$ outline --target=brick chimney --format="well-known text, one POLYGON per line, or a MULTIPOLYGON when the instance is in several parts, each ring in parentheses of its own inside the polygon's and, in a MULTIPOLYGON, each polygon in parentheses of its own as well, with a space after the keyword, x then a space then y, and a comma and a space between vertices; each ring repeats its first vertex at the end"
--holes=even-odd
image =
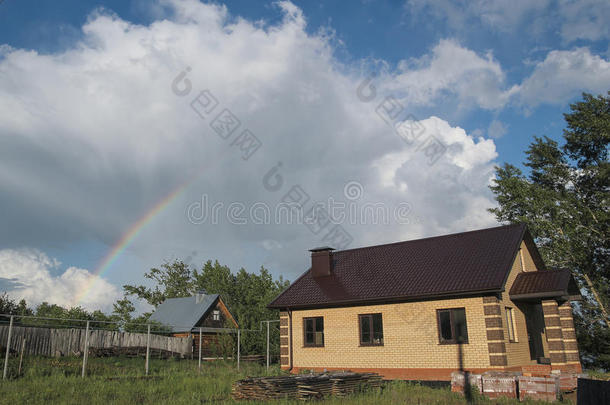
POLYGON ((331 275, 332 265, 332 252, 333 248, 325 246, 316 248, 310 250, 312 262, 311 267, 311 272, 313 277, 322 277, 331 275))

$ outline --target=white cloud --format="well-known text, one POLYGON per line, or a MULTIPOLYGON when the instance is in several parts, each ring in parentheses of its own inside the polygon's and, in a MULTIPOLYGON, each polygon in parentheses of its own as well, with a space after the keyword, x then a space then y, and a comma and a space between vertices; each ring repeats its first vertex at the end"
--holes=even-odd
POLYGON ((29 249, 16 250, 3 248, 0 252, 0 279, 5 279, 10 286, 7 292, 11 298, 18 300, 25 299, 29 306, 35 306, 43 302, 60 305, 67 308, 78 305, 90 310, 102 309, 108 311, 112 309, 112 305, 120 296, 118 289, 107 281, 92 274, 87 270, 69 266, 61 275, 54 275, 59 269, 60 263, 40 251, 29 249), (83 296, 82 302, 76 302, 81 293, 89 288, 95 279, 95 288, 83 296))
POLYGON ((507 133, 508 129, 508 128, 505 124, 500 121, 496 120, 493 120, 490 124, 487 131, 488 135, 492 138, 499 138, 503 136, 507 133))
POLYGON ((532 74, 522 82, 518 90, 520 102, 530 107, 534 107, 542 103, 563 104, 581 92, 604 93, 610 86, 610 62, 597 55, 592 54, 588 48, 577 48, 570 51, 550 51, 544 60, 536 64, 532 74))
MULTIPOLYGON (((54 242, 66 245, 90 237, 111 245, 132 225, 173 189, 191 179, 196 180, 140 233, 129 249, 149 266, 157 265, 164 259, 196 251, 198 260, 219 259, 235 268, 249 264, 258 267, 251 258, 269 254, 266 265, 291 277, 301 272, 308 259, 306 249, 321 244, 322 234, 312 234, 305 226, 193 225, 185 219, 185 207, 205 194, 228 205, 231 201, 277 203, 293 185, 301 185, 314 201, 342 197, 345 182, 355 180, 363 184, 367 201, 395 204, 410 202, 416 222, 383 226, 346 226, 354 238, 353 246, 473 229, 496 223, 486 210, 493 202, 488 187, 496 154, 493 141, 478 139, 436 116, 422 120, 428 132, 449 145, 446 155, 429 167, 421 150, 405 144, 374 111, 386 93, 418 96, 409 103, 431 105, 451 94, 463 108, 501 108, 511 96, 501 67, 491 54, 478 54, 452 41, 441 41, 428 55, 402 63, 399 70, 378 77, 378 98, 368 103, 357 99, 356 90, 363 77, 336 60, 328 36, 307 34, 303 13, 291 3, 279 3, 284 19, 276 25, 229 18, 226 8, 194 1, 163 3, 174 12, 147 26, 131 24, 115 16, 97 12, 83 26, 83 40, 64 52, 44 55, 19 49, 4 49, 0 65, 0 182, 4 194, 0 204, 1 222, 12 232, 0 234, 0 245, 44 246, 54 242), (263 147, 249 160, 243 161, 236 146, 216 135, 209 127, 210 117, 201 120, 189 104, 203 89, 209 89, 220 102, 218 109, 229 108, 249 130, 263 142, 263 147), (283 188, 270 192, 262 186, 263 176, 278 162, 282 162, 283 188), (191 93, 183 98, 171 93, 171 83, 188 65, 191 93)), ((64 273, 69 286, 53 298, 68 303, 88 274, 75 268, 64 273)), ((146 268, 127 268, 117 272, 139 283, 146 268)), ((90 305, 106 302, 104 288, 96 288, 90 305)), ((47 292, 30 285, 32 299, 39 299, 47 292)), ((30 265, 44 275, 50 264, 30 265)), ((62 278, 45 277, 54 287, 62 278)))
MULTIPOLYGON (((425 156, 413 147, 387 153, 372 164, 379 172, 384 190, 398 199, 408 199, 417 210, 417 215, 421 216, 421 224, 414 224, 422 234, 425 227, 432 226, 438 234, 449 232, 459 229, 475 229, 493 225, 495 221, 487 209, 495 205, 492 195, 487 188, 494 176, 494 161, 497 156, 493 140, 481 138, 475 139, 460 127, 452 127, 445 121, 437 117, 431 117, 420 122, 424 129, 422 137, 432 136, 443 142, 447 147, 446 155, 433 166, 428 166, 425 162, 425 156), (431 211, 424 207, 434 207, 431 211)), ((400 239, 405 239, 409 233, 404 233, 400 239)))
POLYGON ((610 26, 607 21, 610 21, 610 3, 606 0, 559 0, 559 12, 563 20, 561 28, 561 35, 564 40, 571 42, 579 39, 592 41, 606 39, 610 39, 610 26))
POLYGON ((389 84, 390 89, 403 92, 405 102, 416 104, 426 104, 436 101, 440 98, 446 99, 448 94, 456 96, 458 103, 461 107, 479 107, 487 109, 495 109, 504 106, 512 93, 512 89, 504 90, 505 75, 500 65, 493 57, 491 53, 480 55, 452 40, 442 40, 432 49, 431 53, 420 58, 402 62, 399 67, 399 71, 392 79, 389 84))

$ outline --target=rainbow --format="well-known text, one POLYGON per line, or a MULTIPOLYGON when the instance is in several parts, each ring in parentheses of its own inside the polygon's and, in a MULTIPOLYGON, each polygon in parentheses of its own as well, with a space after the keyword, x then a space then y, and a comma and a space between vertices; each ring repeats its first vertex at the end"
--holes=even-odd
POLYGON ((189 181, 176 188, 165 196, 159 201, 149 210, 134 223, 131 226, 114 245, 98 265, 82 290, 75 298, 75 306, 77 306, 89 293, 97 281, 112 265, 120 255, 152 220, 178 197, 187 188, 191 181, 189 181))
MULTIPOLYGON (((204 173, 211 161, 206 161, 195 173, 190 179, 179 185, 161 199, 150 209, 134 223, 130 227, 113 246, 98 265, 90 277, 85 286, 80 293, 76 295, 74 302, 74 306, 78 306, 89 293, 95 284, 112 265, 122 253, 154 218, 166 208, 194 182, 200 175, 204 173)), ((220 158, 230 150, 226 148, 216 156, 220 158)))

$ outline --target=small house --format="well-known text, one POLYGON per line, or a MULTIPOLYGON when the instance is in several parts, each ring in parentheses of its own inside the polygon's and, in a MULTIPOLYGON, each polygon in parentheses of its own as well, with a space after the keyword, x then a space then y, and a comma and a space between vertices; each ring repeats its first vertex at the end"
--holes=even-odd
POLYGON ((218 357, 222 355, 220 347, 222 343, 219 339, 219 334, 224 333, 229 329, 237 329, 238 325, 221 298, 219 294, 207 294, 200 292, 191 297, 173 298, 167 299, 159 305, 149 319, 169 327, 172 336, 179 337, 193 336, 193 353, 197 356, 199 352, 199 335, 201 332, 202 352, 202 357, 218 357))
POLYGON ((357 372, 377 372, 388 378, 426 380, 449 380, 452 371, 463 370, 478 373, 491 370, 548 373, 555 369, 581 371, 570 301, 580 299, 579 290, 569 270, 547 269, 525 224, 517 224, 487 229, 389 244, 337 251, 327 247, 311 249, 311 267, 268 306, 280 310, 280 356, 282 368, 294 372, 305 370, 349 370, 357 372))

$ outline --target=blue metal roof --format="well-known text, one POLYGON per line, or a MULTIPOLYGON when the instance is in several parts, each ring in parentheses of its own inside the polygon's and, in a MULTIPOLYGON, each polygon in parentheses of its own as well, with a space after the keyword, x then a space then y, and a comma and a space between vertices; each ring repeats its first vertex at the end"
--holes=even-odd
POLYGON ((205 314, 215 303, 219 296, 218 294, 202 295, 180 298, 171 298, 167 299, 156 308, 155 312, 151 315, 150 320, 171 327, 173 332, 190 332, 197 324, 205 314))

